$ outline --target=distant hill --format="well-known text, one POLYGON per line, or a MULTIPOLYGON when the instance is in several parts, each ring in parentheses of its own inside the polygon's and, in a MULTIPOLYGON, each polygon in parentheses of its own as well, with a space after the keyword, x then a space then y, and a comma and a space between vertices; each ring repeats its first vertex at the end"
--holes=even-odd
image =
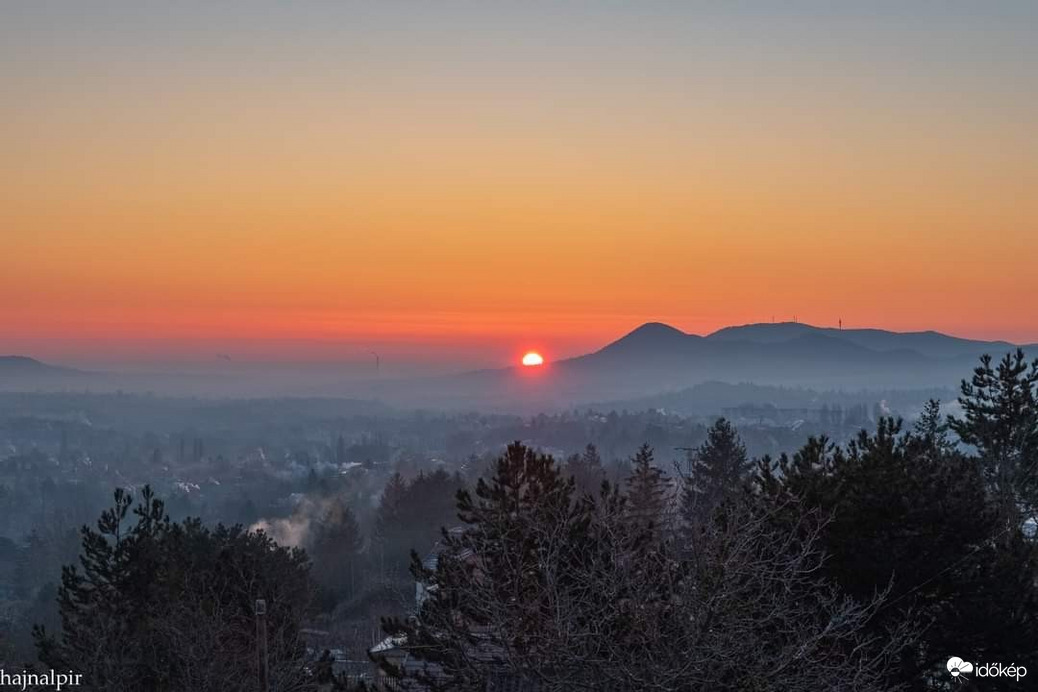
MULTIPOLYGON (((911 332, 896 332, 877 329, 848 329, 824 328, 798 323, 765 323, 728 327, 710 334, 706 339, 725 342, 739 341, 766 344, 782 343, 806 335, 827 336, 876 351, 913 351, 923 356, 938 358, 950 358, 966 356, 976 357, 984 353, 1004 352, 1017 347, 1006 341, 983 341, 960 338, 933 331, 911 332)), ((1033 349, 1033 345, 1024 347, 1033 349)))
POLYGON ((630 355, 659 353, 664 352, 680 352, 691 351, 702 338, 696 335, 687 334, 669 325, 652 321, 643 325, 599 350, 597 354, 609 354, 620 353, 630 355))
POLYGON ((47 364, 30 357, 17 355, 2 355, 0 359, 0 378, 9 377, 60 376, 83 374, 79 370, 47 364))
MULTIPOLYGON (((48 364, 25 356, 0 356, 0 391, 68 390, 125 391, 215 395, 264 395, 272 390, 297 395, 341 396, 382 401, 393 406, 411 408, 529 412, 564 409, 599 402, 623 402, 692 411, 713 404, 706 399, 727 397, 721 389, 687 391, 708 382, 847 392, 858 391, 955 390, 962 379, 970 377, 981 353, 999 357, 1017 347, 1007 342, 964 339, 935 332, 897 332, 874 329, 833 329, 797 323, 753 324, 729 327, 706 335, 688 334, 665 323, 646 323, 591 353, 550 363, 535 369, 515 367, 477 371, 441 377, 352 381, 323 373, 302 381, 297 370, 270 373, 263 369, 222 369, 212 374, 88 372, 48 364)), ((1030 356, 1038 356, 1038 345, 1024 345, 1030 356)), ((778 405, 790 397, 768 394, 778 405)))
MULTIPOLYGON (((1010 342, 970 340, 932 331, 903 333, 876 329, 841 329, 817 327, 799 323, 754 324, 724 328, 705 336, 684 333, 666 324, 647 323, 593 353, 557 363, 557 372, 581 373, 586 386, 609 388, 634 396, 670 391, 711 381, 836 389, 902 389, 955 387, 960 380, 969 376, 980 355, 987 353, 997 357, 1018 347, 1010 342)), ((1023 345, 1024 350, 1038 357, 1038 346, 1023 345)))
MULTIPOLYGON (((746 383, 769 386, 812 388, 818 390, 954 390, 961 379, 969 377, 980 355, 987 353, 997 357, 1017 347, 1009 342, 970 340, 930 331, 904 333, 874 329, 832 329, 797 323, 755 324, 725 328, 705 336, 688 334, 663 323, 647 323, 592 353, 551 363, 538 374, 519 368, 483 371, 429 381, 406 389, 426 406, 518 408, 532 410, 608 401, 637 401, 711 382, 746 383)), ((384 392, 387 397, 403 402, 405 389, 384 392)), ((1033 355, 1038 357, 1038 346, 1022 346, 1033 355)))

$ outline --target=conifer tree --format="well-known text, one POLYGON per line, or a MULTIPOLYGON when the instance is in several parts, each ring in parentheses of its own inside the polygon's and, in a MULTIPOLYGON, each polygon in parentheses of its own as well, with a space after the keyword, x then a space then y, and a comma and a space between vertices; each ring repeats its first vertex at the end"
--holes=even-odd
POLYGON ((395 472, 389 479, 383 491, 376 514, 373 530, 373 538, 372 542, 380 581, 384 582, 391 576, 405 575, 411 546, 400 547, 401 542, 402 524, 405 511, 408 488, 406 481, 399 472, 395 472))
POLYGON ((467 529, 459 532, 444 529, 435 566, 429 567, 414 552, 411 567, 417 581, 428 586, 419 622, 390 619, 383 623, 388 634, 402 637, 417 650, 424 665, 422 671, 403 671, 382 658, 379 662, 399 677, 416 677, 433 690, 445 680, 450 689, 484 690, 489 676, 506 665, 499 650, 537 646, 528 636, 539 631, 545 612, 542 562, 546 546, 541 528, 549 525, 575 547, 582 545, 580 527, 575 521, 572 479, 564 481, 552 457, 542 455, 516 441, 498 458, 489 481, 480 477, 473 494, 464 488, 457 492, 457 510, 467 529), (471 657, 481 659, 475 666, 471 657), (499 622, 506 615, 509 622, 499 622))
POLYGON ((135 508, 131 493, 116 490, 114 506, 102 513, 95 529, 83 526, 81 564, 63 567, 58 597, 62 626, 57 634, 36 626, 33 632, 39 659, 54 670, 70 669, 82 674, 90 689, 107 692, 139 690, 247 692, 256 689, 254 604, 257 599, 266 599, 271 680, 278 690, 305 690, 309 684, 299 630, 312 593, 305 553, 280 547, 262 532, 252 533, 240 526, 207 528, 197 518, 173 523, 166 514, 163 503, 145 486, 135 508))
MULTIPOLYGON (((876 692, 890 690, 874 680, 905 640, 896 628, 875 648, 860 634, 880 603, 868 598, 863 606, 845 599, 817 577, 824 558, 814 545, 817 530, 771 532, 765 518, 742 506, 732 520, 699 533, 693 560, 671 549, 671 541, 645 541, 644 526, 630 520, 628 497, 605 484, 598 495, 573 499, 573 480, 563 480, 552 459, 516 443, 497 461, 490 479, 478 481, 474 494, 458 492, 458 507, 465 529, 445 532, 433 561, 414 559, 413 570, 423 590, 415 617, 383 621, 390 641, 371 655, 405 689, 480 691, 495 689, 537 690, 543 692, 661 690, 697 690, 719 692, 855 689, 876 692)), ((644 446, 636 459, 654 491, 660 476, 652 471, 651 450, 644 446)))
POLYGON ((988 494, 977 462, 940 443, 938 409, 932 405, 915 433, 904 433, 901 421, 881 417, 874 434, 863 431, 846 447, 835 446, 824 438, 813 438, 791 457, 784 455, 775 462, 761 460, 755 482, 758 492, 753 498, 786 528, 798 523, 804 509, 818 513, 822 547, 828 556, 821 571, 849 597, 861 600, 888 589, 888 600, 868 625, 872 637, 881 642, 889 628, 911 621, 921 634, 901 651, 899 665, 890 671, 891 681, 912 690, 934 689, 927 682, 955 647, 968 649, 984 660, 1027 660, 1038 654, 1038 551, 1018 527, 1007 527, 999 518, 997 505, 988 494))
POLYGON ((643 444, 631 460, 632 474, 626 479, 627 489, 627 505, 629 514, 643 525, 661 525, 665 518, 670 487, 670 482, 662 470, 654 464, 654 453, 651 445, 643 444))
POLYGON ((948 432, 950 428, 947 422, 943 420, 940 407, 940 400, 930 399, 924 406, 919 418, 912 427, 914 435, 924 447, 929 449, 931 453, 938 456, 953 453, 955 445, 949 438, 948 432))
POLYGON ((582 493, 597 494, 605 477, 605 473, 599 453, 595 445, 589 443, 582 453, 571 456, 567 461, 565 470, 567 474, 573 476, 577 490, 582 493))
POLYGON ((311 530, 307 547, 313 563, 312 573, 315 580, 330 598, 339 601, 356 595, 360 587, 361 571, 359 563, 363 540, 354 513, 340 497, 329 502, 311 530))
POLYGON ((377 510, 373 530, 373 546, 380 576, 401 587, 413 588, 409 575, 410 555, 412 550, 424 555, 433 547, 442 526, 452 527, 458 524, 455 495, 463 483, 460 476, 438 469, 431 473, 420 473, 409 484, 399 472, 390 477, 377 510))
POLYGON ((691 469, 682 489, 681 508, 683 518, 687 522, 702 522, 727 499, 739 492, 752 467, 748 459, 746 450, 735 428, 724 418, 718 418, 708 430, 705 442, 691 453, 691 469))
POLYGON ((962 381, 958 400, 963 410, 963 418, 949 417, 949 425, 963 442, 977 449, 984 476, 990 490, 998 499, 1008 521, 1020 521, 1020 513, 1033 518, 1038 510, 1038 358, 1028 364, 1022 350, 1018 349, 1014 354, 1006 354, 995 368, 989 355, 983 356, 970 381, 962 381))

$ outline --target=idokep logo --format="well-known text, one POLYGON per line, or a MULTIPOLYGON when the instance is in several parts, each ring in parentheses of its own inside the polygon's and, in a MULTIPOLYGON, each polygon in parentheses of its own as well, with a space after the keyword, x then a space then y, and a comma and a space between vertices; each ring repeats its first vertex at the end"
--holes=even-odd
POLYGON ((947 668, 952 676, 960 681, 965 681, 967 678, 966 673, 973 673, 974 669, 972 664, 958 657, 952 656, 947 663, 947 668))
POLYGON ((1012 678, 1018 682, 1028 674, 1025 666, 1017 666, 1012 663, 1007 666, 1000 663, 987 663, 975 665, 958 657, 951 657, 946 664, 947 669, 953 678, 960 682, 964 682, 968 679, 968 674, 972 674, 979 678, 1012 678))

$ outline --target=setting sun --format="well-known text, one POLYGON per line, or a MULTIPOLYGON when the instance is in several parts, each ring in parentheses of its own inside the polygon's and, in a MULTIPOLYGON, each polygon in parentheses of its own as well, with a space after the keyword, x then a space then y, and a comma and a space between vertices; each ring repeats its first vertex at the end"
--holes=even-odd
POLYGON ((534 366, 539 366, 543 365, 544 361, 543 357, 539 353, 533 352, 527 352, 522 358, 522 365, 527 367, 534 366))

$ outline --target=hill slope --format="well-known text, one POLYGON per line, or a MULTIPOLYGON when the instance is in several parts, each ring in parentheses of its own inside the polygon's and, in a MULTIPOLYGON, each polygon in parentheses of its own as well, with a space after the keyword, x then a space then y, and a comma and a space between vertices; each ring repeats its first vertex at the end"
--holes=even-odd
POLYGON ((61 376, 79 374, 77 370, 47 364, 30 357, 17 355, 1 355, 0 360, 0 377, 61 376))

